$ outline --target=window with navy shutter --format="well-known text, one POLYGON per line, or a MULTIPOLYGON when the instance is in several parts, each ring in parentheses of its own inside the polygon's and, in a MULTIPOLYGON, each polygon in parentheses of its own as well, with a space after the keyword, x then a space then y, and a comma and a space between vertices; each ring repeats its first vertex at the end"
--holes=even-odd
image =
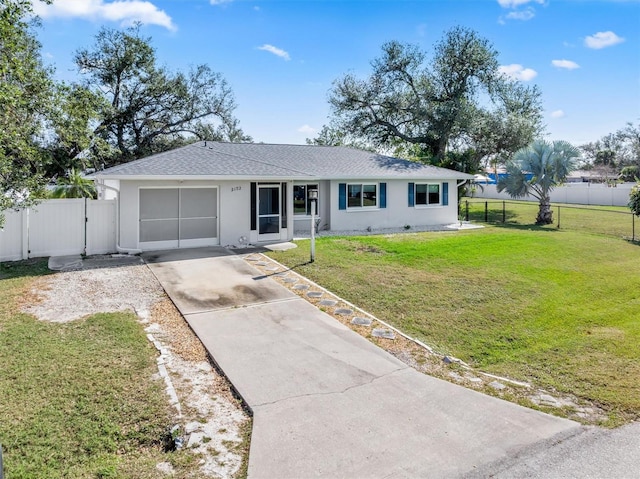
POLYGON ((449 204, 448 197, 448 190, 449 184, 446 182, 442 184, 442 204, 443 206, 447 206, 449 204))
POLYGON ((381 208, 386 208, 386 188, 387 184, 385 183, 380 183, 379 185, 380 189, 380 193, 379 206, 381 208))
POLYGON ((408 183, 408 206, 411 207, 415 206, 415 195, 414 197, 415 191, 415 184, 413 183, 408 183))

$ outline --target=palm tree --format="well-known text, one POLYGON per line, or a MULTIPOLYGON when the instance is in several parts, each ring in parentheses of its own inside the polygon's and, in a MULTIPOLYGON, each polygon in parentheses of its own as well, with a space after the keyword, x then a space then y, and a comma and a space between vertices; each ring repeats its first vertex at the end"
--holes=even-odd
POLYGON ((529 195, 539 199, 539 211, 535 223, 539 225, 553 223, 553 214, 550 203, 550 193, 557 186, 563 183, 570 172, 575 168, 575 164, 580 155, 579 150, 566 141, 555 141, 551 143, 541 140, 537 140, 527 147, 518 150, 507 164, 506 175, 498 181, 497 192, 506 191, 512 198, 523 198, 529 195))
POLYGON ((82 173, 74 168, 72 168, 69 172, 67 177, 58 179, 57 185, 51 194, 51 198, 96 198, 97 192, 93 181, 82 176, 82 173))

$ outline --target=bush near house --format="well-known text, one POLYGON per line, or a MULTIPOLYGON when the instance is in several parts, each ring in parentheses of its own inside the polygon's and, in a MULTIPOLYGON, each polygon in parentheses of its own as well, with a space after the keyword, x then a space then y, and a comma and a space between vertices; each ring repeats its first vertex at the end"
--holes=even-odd
POLYGON ((634 187, 632 189, 630 195, 629 207, 634 215, 640 216, 640 182, 634 187))

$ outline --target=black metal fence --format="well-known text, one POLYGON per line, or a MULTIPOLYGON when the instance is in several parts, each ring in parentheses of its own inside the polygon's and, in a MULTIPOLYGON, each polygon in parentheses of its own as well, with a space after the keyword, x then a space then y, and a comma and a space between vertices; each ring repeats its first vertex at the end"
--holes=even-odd
MULTIPOLYGON (((609 235, 623 238, 627 240, 636 241, 640 240, 639 234, 636 230, 636 222, 640 223, 632 213, 616 207, 594 207, 552 204, 553 224, 549 227, 609 235)), ((460 216, 467 221, 483 222, 497 224, 526 225, 534 225, 539 207, 538 203, 521 201, 509 201, 497 200, 491 201, 471 200, 463 200, 460 204, 460 216)))

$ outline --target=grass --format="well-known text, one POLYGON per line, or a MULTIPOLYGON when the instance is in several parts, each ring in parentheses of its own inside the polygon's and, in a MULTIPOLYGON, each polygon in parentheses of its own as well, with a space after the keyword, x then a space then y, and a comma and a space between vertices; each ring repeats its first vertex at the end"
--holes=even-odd
MULTIPOLYGON (((626 239, 640 240, 640 220, 632 215, 628 207, 599 206, 552 204, 554 224, 543 227, 549 229, 558 229, 558 223, 561 229, 604 234, 626 239)), ((479 222, 485 222, 485 201, 487 205, 487 218, 489 223, 502 224, 503 220, 510 225, 528 225, 535 221, 538 210, 538 203, 534 202, 507 200, 472 198, 463 198, 461 205, 461 212, 464 217, 466 210, 466 200, 469 204, 469 220, 479 222)))
POLYGON ((18 313, 17 300, 26 293, 32 278, 46 273, 46 261, 31 261, 3 266, 0 270, 0 437, 4 452, 5 475, 12 479, 41 477, 54 478, 117 478, 122 477, 151 478, 162 477, 155 464, 165 461, 172 463, 178 472, 193 469, 196 458, 184 452, 165 453, 165 448, 171 413, 161 382, 150 379, 157 370, 155 363, 156 352, 149 343, 140 324, 132 313, 97 314, 86 319, 64 324, 54 324, 38 321, 30 315, 18 313))
POLYGON ((429 233, 339 238, 318 238, 316 248, 316 263, 308 264, 309 242, 300 242, 297 249, 271 254, 274 258, 409 334, 486 371, 528 381, 541 387, 572 394, 603 407, 609 416, 605 424, 610 426, 640 418, 640 320, 640 271, 637 264, 640 251, 637 245, 612 237, 550 228, 489 226, 485 229, 452 233, 429 233))

